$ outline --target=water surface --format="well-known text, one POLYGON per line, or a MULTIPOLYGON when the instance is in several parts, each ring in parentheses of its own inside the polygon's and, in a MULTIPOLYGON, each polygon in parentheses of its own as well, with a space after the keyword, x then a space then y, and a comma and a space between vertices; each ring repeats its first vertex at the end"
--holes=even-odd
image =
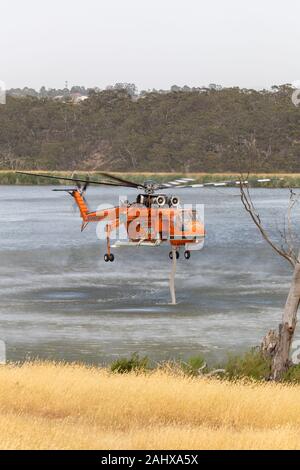
MULTIPOLYGON (((0 338, 6 341, 8 360, 36 358, 104 363, 120 355, 126 356, 135 351, 148 355, 155 360, 204 354, 212 361, 219 361, 229 352, 237 352, 259 343, 263 335, 278 324, 289 286, 291 270, 287 262, 275 255, 262 239, 241 205, 237 189, 208 189, 180 190, 183 202, 205 203, 205 218, 207 233, 204 250, 192 254, 191 260, 179 259, 176 282, 178 304, 171 307, 168 280, 170 268, 169 247, 115 249, 115 263, 103 263, 104 243, 96 238, 95 225, 91 225, 81 234, 79 215, 73 210, 71 196, 51 191, 51 187, 40 186, 28 187, 0 186, 0 290, 1 294, 0 317, 0 338)), ((289 194, 286 189, 254 189, 252 193, 255 203, 263 215, 267 225, 276 235, 276 227, 282 227, 283 215, 287 206, 289 194)), ((88 199, 92 209, 101 204, 116 204, 123 190, 89 188, 88 199)), ((135 197, 135 190, 128 190, 128 198, 135 197)))

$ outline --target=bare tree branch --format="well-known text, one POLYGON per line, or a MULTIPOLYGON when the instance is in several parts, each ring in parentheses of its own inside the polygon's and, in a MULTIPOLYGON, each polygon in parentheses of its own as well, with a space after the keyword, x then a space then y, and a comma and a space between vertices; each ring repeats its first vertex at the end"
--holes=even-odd
MULTIPOLYGON (((294 267, 299 262, 294 250, 291 250, 291 244, 288 252, 284 247, 280 247, 274 242, 271 239, 265 228, 263 227, 259 213, 257 212, 255 208, 249 191, 249 187, 244 178, 241 175, 240 182, 240 192, 241 200, 246 210, 259 230, 261 234, 264 239, 272 248, 275 252, 284 258, 294 267)), ((294 203, 291 208, 292 209, 294 203)))

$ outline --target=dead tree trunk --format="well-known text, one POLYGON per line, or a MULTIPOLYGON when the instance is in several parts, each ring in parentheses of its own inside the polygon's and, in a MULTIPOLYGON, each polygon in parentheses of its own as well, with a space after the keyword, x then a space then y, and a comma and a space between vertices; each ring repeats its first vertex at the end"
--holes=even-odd
POLYGON ((297 254, 293 243, 294 239, 293 235, 291 219, 291 212, 299 198, 291 189, 290 192, 290 202, 288 210, 288 234, 284 233, 283 238, 288 249, 273 242, 262 224, 260 217, 253 204, 248 186, 242 178, 240 181, 241 201, 265 240, 273 249, 276 253, 284 258, 293 266, 294 270, 292 281, 290 289, 282 317, 282 321, 279 326, 278 336, 274 331, 270 331, 266 336, 263 341, 261 349, 263 354, 271 359, 271 379, 280 381, 291 364, 290 359, 290 352, 297 321, 297 314, 300 302, 300 253, 297 254))
POLYGON ((297 316, 300 300, 300 265, 298 262, 295 266, 293 277, 289 293, 284 310, 282 318, 282 322, 279 326, 279 333, 278 340, 272 362, 272 378, 279 381, 290 366, 290 361, 289 357, 295 329, 297 321, 297 316))

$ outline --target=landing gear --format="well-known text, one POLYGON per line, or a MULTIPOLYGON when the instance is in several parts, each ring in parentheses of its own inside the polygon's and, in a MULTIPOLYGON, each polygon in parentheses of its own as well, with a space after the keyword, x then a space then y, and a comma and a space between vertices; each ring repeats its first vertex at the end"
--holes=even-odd
POLYGON ((113 262, 114 260, 114 256, 111 252, 110 254, 106 253, 104 256, 104 261, 106 262, 110 262, 108 261, 113 262))
POLYGON ((188 250, 187 249, 184 253, 185 260, 186 258, 187 260, 190 259, 191 255, 191 252, 188 250))
POLYGON ((110 236, 111 227, 108 225, 106 226, 107 238, 107 252, 104 256, 104 261, 107 262, 113 262, 114 260, 114 256, 110 251, 110 240, 109 236, 110 236))
MULTIPOLYGON (((173 257, 173 253, 171 250, 169 253, 169 257, 172 261, 173 257)), ((180 259, 179 258, 180 254, 179 256, 179 251, 176 251, 176 259, 180 259)))

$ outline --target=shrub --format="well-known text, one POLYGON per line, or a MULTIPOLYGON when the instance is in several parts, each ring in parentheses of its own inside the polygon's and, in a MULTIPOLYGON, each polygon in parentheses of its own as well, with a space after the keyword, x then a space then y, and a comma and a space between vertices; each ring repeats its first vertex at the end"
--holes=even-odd
POLYGON ((119 373, 128 373, 134 371, 139 371, 146 370, 148 366, 148 360, 147 356, 140 358, 138 353, 133 353, 130 358, 122 358, 118 359, 111 364, 110 368, 112 372, 119 373))
POLYGON ((252 378, 258 380, 266 379, 269 377, 271 365, 269 360, 264 357, 261 353, 259 349, 255 348, 251 350, 240 356, 239 355, 233 356, 229 356, 228 360, 224 367, 226 371, 226 375, 229 379, 244 378, 252 378))
POLYGON ((283 381, 288 382, 296 383, 300 383, 300 364, 296 365, 292 365, 283 376, 283 381))
POLYGON ((187 362, 182 362, 181 365, 182 368, 185 373, 192 376, 198 376, 201 371, 203 372, 207 372, 207 368, 206 363, 203 357, 199 355, 195 356, 193 356, 188 359, 187 362))

